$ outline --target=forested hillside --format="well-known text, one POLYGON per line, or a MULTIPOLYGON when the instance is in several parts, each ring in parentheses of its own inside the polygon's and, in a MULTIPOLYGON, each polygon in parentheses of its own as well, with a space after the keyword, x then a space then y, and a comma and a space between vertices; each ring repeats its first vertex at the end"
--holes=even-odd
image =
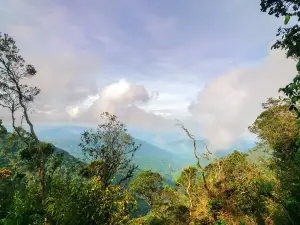
MULTIPOLYGON (((171 178, 170 166, 177 172, 183 168, 191 164, 195 164, 196 160, 191 149, 193 149, 193 141, 187 138, 178 141, 170 142, 164 145, 163 148, 152 144, 146 141, 136 138, 132 136, 135 143, 140 146, 139 150, 137 151, 133 160, 142 170, 146 170, 150 169, 155 172, 159 172, 164 177, 171 178)), ((85 158, 79 147, 81 133, 88 128, 80 126, 61 126, 59 127, 45 127, 41 130, 37 130, 37 134, 39 138, 44 141, 48 141, 54 145, 66 151, 77 158, 84 160, 85 158)), ((246 152, 253 147, 253 143, 249 143, 245 141, 240 141, 233 146, 227 149, 218 150, 215 154, 217 158, 223 157, 237 149, 242 152, 246 152)), ((208 141, 201 140, 197 140, 198 153, 203 153, 208 141)), ((207 165, 210 161, 205 159, 201 159, 202 165, 207 165)))
MULTIPOLYGON (((48 142, 52 137, 46 132, 38 134, 31 116, 31 107, 42 90, 28 84, 28 80, 35 76, 40 76, 34 66, 25 62, 12 36, 0 33, 0 106, 7 110, 11 118, 12 132, 8 131, 1 119, 0 124, 0 225, 70 225, 116 225, 120 224, 137 225, 230 225, 295 225, 300 223, 300 143, 299 136, 300 60, 297 65, 298 73, 290 84, 279 90, 282 97, 271 96, 262 103, 262 111, 248 129, 260 139, 254 148, 238 149, 227 155, 214 152, 210 147, 196 137, 185 124, 178 122, 177 127, 189 142, 181 141, 168 144, 175 149, 180 145, 184 145, 193 158, 188 161, 191 165, 179 170, 185 164, 183 156, 181 161, 177 155, 130 136, 126 125, 115 115, 105 112, 101 113, 101 123, 90 128, 77 127, 81 139, 76 143, 71 135, 64 136, 63 130, 52 131, 60 140, 60 148, 48 142)), ((300 1, 278 0, 261 0, 261 10, 277 17, 283 16, 285 27, 278 30, 279 39, 271 48, 287 50, 287 58, 291 57, 298 61, 300 56, 300 29, 298 25, 289 25, 291 17, 300 22, 300 1)), ((269 82, 273 82, 271 73, 269 82)))

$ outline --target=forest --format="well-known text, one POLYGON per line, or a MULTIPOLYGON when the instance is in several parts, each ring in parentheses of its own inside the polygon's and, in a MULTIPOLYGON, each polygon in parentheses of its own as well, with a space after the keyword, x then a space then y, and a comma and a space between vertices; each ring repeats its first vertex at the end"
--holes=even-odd
MULTIPOLYGON (((38 74, 34 66, 27 63, 21 55, 14 39, 7 34, 0 34, 0 105, 10 112, 13 128, 11 132, 0 119, 0 225, 65 225, 69 224, 112 225, 124 224, 133 225, 143 224, 148 225, 253 225, 293 225, 300 224, 300 146, 299 127, 300 110, 299 106, 300 94, 300 26, 291 23, 291 18, 300 21, 300 1, 284 0, 261 0, 261 11, 273 16, 284 18, 285 27, 278 29, 277 40, 271 48, 285 50, 287 58, 291 58, 298 62, 296 68, 298 72, 292 82, 284 87, 278 87, 281 97, 271 96, 262 105, 263 110, 248 129, 260 139, 256 146, 246 152, 235 151, 227 156, 219 157, 208 147, 200 155, 195 136, 185 125, 179 122, 179 128, 193 144, 191 151, 194 155, 196 163, 185 168, 171 181, 166 181, 160 173, 149 170, 141 170, 134 162, 134 158, 140 147, 129 133, 126 125, 115 115, 105 112, 101 115, 103 123, 85 131, 81 135, 79 147, 86 160, 78 159, 65 151, 40 139, 37 134, 31 118, 31 106, 40 91, 39 87, 31 86, 24 81, 38 74), (23 126, 16 125, 16 119, 21 115, 23 126), (203 165, 203 160, 208 160, 208 164, 203 165)), ((170 173, 175 173, 170 166, 170 173)))

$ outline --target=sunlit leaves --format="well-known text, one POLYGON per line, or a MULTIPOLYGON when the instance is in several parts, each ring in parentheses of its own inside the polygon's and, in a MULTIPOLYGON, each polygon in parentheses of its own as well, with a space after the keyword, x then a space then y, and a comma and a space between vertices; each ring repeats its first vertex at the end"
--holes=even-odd
POLYGON ((82 179, 78 177, 73 177, 71 181, 69 181, 64 177, 57 177, 54 184, 56 188, 54 190, 52 199, 48 203, 48 211, 53 219, 57 223, 65 225, 70 224, 78 225, 83 224, 101 224, 105 225, 116 224, 125 224, 129 219, 129 212, 133 209, 135 202, 127 191, 123 187, 117 186, 111 186, 103 188, 101 180, 96 176, 88 180, 82 179))
POLYGON ((152 172, 151 170, 147 170, 147 171, 140 172, 135 178, 129 185, 130 191, 137 197, 146 201, 150 206, 151 207, 153 207, 157 200, 158 200, 163 189, 163 180, 160 174, 156 172, 152 172))
MULTIPOLYGON (((297 142, 299 138, 299 131, 296 114, 294 111, 289 111, 289 103, 277 99, 276 105, 274 100, 272 100, 273 104, 260 114, 250 129, 253 132, 258 135, 259 138, 272 148, 272 159, 270 167, 276 174, 277 177, 280 182, 277 186, 279 198, 272 198, 277 202, 281 203, 289 213, 289 217, 293 217, 293 220, 297 221, 300 217, 299 211, 300 207, 300 197, 298 194, 298 190, 300 186, 300 180, 298 175, 300 171, 300 157, 299 146, 297 142)), ((261 187, 263 193, 269 193, 273 184, 265 182, 261 187)), ((293 104, 296 104, 298 100, 295 96, 291 97, 293 104)), ((298 77, 296 77, 294 81, 298 82, 298 77)), ((298 109, 295 110, 298 114, 298 109)))
POLYGON ((284 24, 287 25, 289 21, 291 16, 289 15, 291 14, 289 14, 285 16, 284 24))

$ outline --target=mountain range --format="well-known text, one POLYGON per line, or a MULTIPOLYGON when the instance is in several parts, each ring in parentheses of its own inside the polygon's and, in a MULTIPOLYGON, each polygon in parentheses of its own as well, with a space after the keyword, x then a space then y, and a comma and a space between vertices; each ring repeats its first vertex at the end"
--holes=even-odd
MULTIPOLYGON (((193 153, 193 142, 188 139, 177 140, 164 143, 160 146, 150 143, 147 141, 133 137, 136 144, 140 144, 141 146, 136 153, 134 159, 135 163, 139 165, 139 168, 143 170, 148 169, 159 172, 164 176, 171 178, 172 174, 170 168, 171 167, 174 173, 178 172, 185 167, 196 163, 193 153)), ((36 130, 38 135, 41 140, 52 142, 57 147, 66 151, 75 157, 81 159, 84 157, 79 147, 80 140, 80 136, 87 127, 79 126, 59 126, 55 127, 44 127, 36 130)), ((243 140, 238 141, 240 142, 235 143, 234 147, 215 152, 215 156, 219 157, 223 157, 237 149, 240 151, 246 151, 254 146, 254 144, 243 140)), ((198 153, 203 153, 206 141, 204 140, 196 140, 198 153)), ((202 164, 206 166, 209 162, 203 159, 202 164)), ((146 137, 147 133, 144 133, 143 136, 146 137)), ((152 140, 149 137, 148 140, 152 140)))

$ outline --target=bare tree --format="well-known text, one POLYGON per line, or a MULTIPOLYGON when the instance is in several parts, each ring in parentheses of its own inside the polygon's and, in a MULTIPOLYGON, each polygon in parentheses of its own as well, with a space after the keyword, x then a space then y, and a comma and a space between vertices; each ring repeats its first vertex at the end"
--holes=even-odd
POLYGON ((205 168, 201 165, 200 160, 200 158, 197 153, 197 148, 196 139, 194 135, 190 133, 186 127, 179 121, 178 120, 178 125, 183 129, 188 136, 193 142, 193 149, 194 157, 196 158, 197 162, 197 166, 199 169, 201 173, 201 174, 204 184, 205 189, 209 192, 209 190, 206 179, 205 172, 205 168))
POLYGON ((206 143, 205 145, 205 149, 206 151, 199 156, 197 152, 197 144, 196 140, 195 135, 191 134, 189 130, 179 121, 177 121, 177 125, 178 125, 184 130, 187 135, 193 142, 193 154, 197 161, 197 166, 199 169, 203 180, 204 186, 204 187, 210 196, 213 197, 214 195, 212 191, 210 189, 207 183, 205 171, 205 167, 201 165, 200 161, 200 157, 205 159, 209 161, 211 157, 217 164, 219 169, 219 173, 217 175, 218 177, 221 171, 221 167, 219 159, 210 151, 206 143))

